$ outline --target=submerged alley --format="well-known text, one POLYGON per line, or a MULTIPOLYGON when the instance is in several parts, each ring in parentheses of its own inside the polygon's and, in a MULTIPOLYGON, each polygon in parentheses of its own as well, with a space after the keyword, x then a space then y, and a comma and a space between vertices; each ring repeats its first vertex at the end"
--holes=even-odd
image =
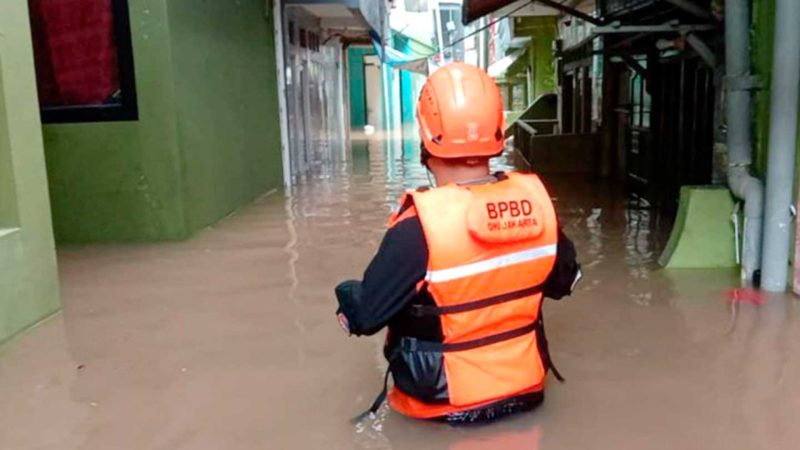
POLYGON ((718 448, 723 449, 788 448, 800 437, 791 422, 799 400, 793 395, 800 363, 795 356, 800 322, 792 300, 781 295, 751 297, 731 291, 737 276, 732 270, 660 271, 655 261, 665 230, 648 211, 627 207, 615 190, 568 176, 548 177, 565 230, 581 251, 586 277, 573 297, 557 302, 548 300, 545 306, 554 359, 567 379, 563 385, 551 379, 543 408, 488 427, 462 428, 414 422, 382 409, 377 417, 353 425, 348 421, 366 408, 379 389, 384 367, 381 337, 347 339, 335 321, 332 286, 341 279, 358 275, 378 244, 396 198, 407 186, 427 183, 417 159, 390 153, 379 139, 367 146, 355 143, 352 160, 328 168, 317 179, 286 194, 271 194, 186 243, 100 246, 61 249, 59 258, 64 311, 3 350, 0 360, 0 443, 3 448, 116 449, 383 448, 718 448))
MULTIPOLYGON (((793 0, 241 0, 233 3, 190 0, 31 0, 0 5, 0 450, 280 449, 793 449, 800 436, 794 420, 800 407, 800 333, 797 222, 797 130, 800 89, 800 4, 793 0), (520 406, 506 399, 537 399, 545 375, 547 400, 536 409, 473 427, 408 418, 387 403, 366 414, 384 384, 389 360, 398 365, 390 333, 348 337, 354 322, 336 288, 342 281, 362 278, 390 228, 414 218, 425 258, 412 293, 388 321, 422 362, 394 368, 388 385, 405 389, 396 376, 407 368, 425 396, 433 409, 454 404, 476 378, 492 379, 481 388, 509 391, 468 403, 493 418, 520 406), (468 203, 470 218, 435 229, 449 245, 432 247, 430 217, 452 215, 455 195, 423 213, 400 197, 458 171, 482 174, 437 186, 480 192, 468 201, 516 201, 522 191, 530 208, 513 227, 540 227, 492 241, 475 230, 473 212, 487 205, 468 203), (563 258, 570 267, 563 300, 546 299, 540 313, 518 305, 536 305, 563 258), (520 353, 494 350, 463 358, 460 394, 452 355, 514 340, 520 353), (534 178, 494 174, 537 173, 548 191, 512 190, 502 182, 534 178), (405 310, 439 317, 427 323, 396 327, 405 310), (539 378, 508 369, 504 362, 533 361, 539 378), (440 69, 452 77, 446 94, 429 87, 440 69), (445 318, 500 305, 478 321, 445 318), (543 282, 507 276, 525 263, 543 282), (564 249, 557 227, 574 243, 580 268, 564 249), (470 279, 458 288, 441 288, 453 280, 470 279), (466 123, 435 128, 456 116, 466 123)), ((405 256, 388 260, 397 272, 412 265, 405 256)), ((379 287, 400 292, 393 279, 379 287)))

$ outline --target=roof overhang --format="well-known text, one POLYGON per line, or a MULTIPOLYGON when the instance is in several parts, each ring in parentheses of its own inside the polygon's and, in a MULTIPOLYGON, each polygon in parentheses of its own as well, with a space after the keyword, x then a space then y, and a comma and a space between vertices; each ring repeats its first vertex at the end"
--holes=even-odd
POLYGON ((506 56, 496 61, 487 68, 487 73, 494 78, 500 78, 505 76, 507 70, 525 53, 525 48, 521 49, 514 49, 506 56))
POLYGON ((385 0, 284 0, 284 6, 302 7, 308 13, 319 19, 321 28, 341 30, 356 30, 375 31, 380 37, 383 46, 386 42, 388 27, 388 12, 385 0))

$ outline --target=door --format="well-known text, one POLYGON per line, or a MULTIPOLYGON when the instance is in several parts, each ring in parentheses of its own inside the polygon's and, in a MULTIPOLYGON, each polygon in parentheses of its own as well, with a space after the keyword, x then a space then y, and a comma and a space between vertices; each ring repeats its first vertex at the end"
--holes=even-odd
POLYGON ((713 159, 713 108, 714 100, 713 71, 697 58, 664 61, 658 66, 659 77, 655 79, 657 86, 657 95, 654 99, 653 133, 659 137, 654 142, 654 151, 656 155, 658 194, 656 201, 662 209, 672 212, 677 210, 681 186, 711 183, 713 159))
MULTIPOLYGON (((651 99, 644 73, 631 72, 629 79, 627 108, 629 112, 625 123, 627 127, 625 142, 626 142, 625 162, 626 166, 626 176, 625 180, 627 191, 647 206, 655 202, 654 157, 651 145, 652 133, 650 128, 651 120, 651 99)), ((640 60, 641 65, 646 65, 645 60, 640 60)))
MULTIPOLYGON (((674 58, 666 60, 655 60, 653 70, 646 70, 647 79, 643 73, 632 73, 629 85, 629 110, 625 146, 626 186, 628 192, 647 204, 673 214, 677 210, 681 186, 711 183, 713 159, 713 110, 714 100, 713 71, 696 58, 674 58)), ((640 64, 646 68, 646 61, 640 60, 640 64)))

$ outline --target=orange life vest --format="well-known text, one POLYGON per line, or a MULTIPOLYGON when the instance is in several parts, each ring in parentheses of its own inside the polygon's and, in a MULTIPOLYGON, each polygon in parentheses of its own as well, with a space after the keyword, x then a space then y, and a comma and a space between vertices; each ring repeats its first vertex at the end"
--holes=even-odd
POLYGON ((449 185, 431 190, 406 194, 402 202, 408 206, 391 218, 390 226, 413 214, 417 214, 423 229, 429 252, 427 275, 417 288, 427 290, 436 305, 414 305, 420 315, 433 315, 440 319, 443 342, 422 341, 411 337, 399 336, 389 363, 395 382, 388 396, 390 407, 405 415, 418 418, 431 418, 474 409, 514 397, 543 390, 548 358, 540 348, 545 344, 540 318, 541 288, 554 266, 557 242, 557 220, 550 197, 537 176, 509 173, 499 181, 489 184, 466 186, 449 185), (414 363, 418 366, 399 379, 398 364, 414 363), (434 392, 425 399, 409 392, 434 392))

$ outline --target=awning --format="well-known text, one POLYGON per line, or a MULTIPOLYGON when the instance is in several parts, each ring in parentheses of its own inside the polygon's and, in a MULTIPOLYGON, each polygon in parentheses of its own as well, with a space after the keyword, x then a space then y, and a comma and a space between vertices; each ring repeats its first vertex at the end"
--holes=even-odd
POLYGON ((404 70, 428 76, 429 72, 428 58, 433 55, 423 55, 412 53, 406 53, 388 46, 382 46, 376 34, 372 32, 370 32, 376 52, 383 63, 387 64, 393 68, 400 70, 404 70))
POLYGON ((532 37, 528 36, 515 36, 517 37, 512 37, 509 43, 509 48, 516 49, 524 49, 528 47, 532 40, 532 37))
POLYGON ((515 49, 506 56, 490 65, 487 70, 489 76, 496 78, 503 77, 508 69, 525 53, 526 49, 515 49))
POLYGON ((428 58, 422 58, 393 66, 397 69, 404 70, 420 74, 427 76, 429 73, 429 69, 428 58))

